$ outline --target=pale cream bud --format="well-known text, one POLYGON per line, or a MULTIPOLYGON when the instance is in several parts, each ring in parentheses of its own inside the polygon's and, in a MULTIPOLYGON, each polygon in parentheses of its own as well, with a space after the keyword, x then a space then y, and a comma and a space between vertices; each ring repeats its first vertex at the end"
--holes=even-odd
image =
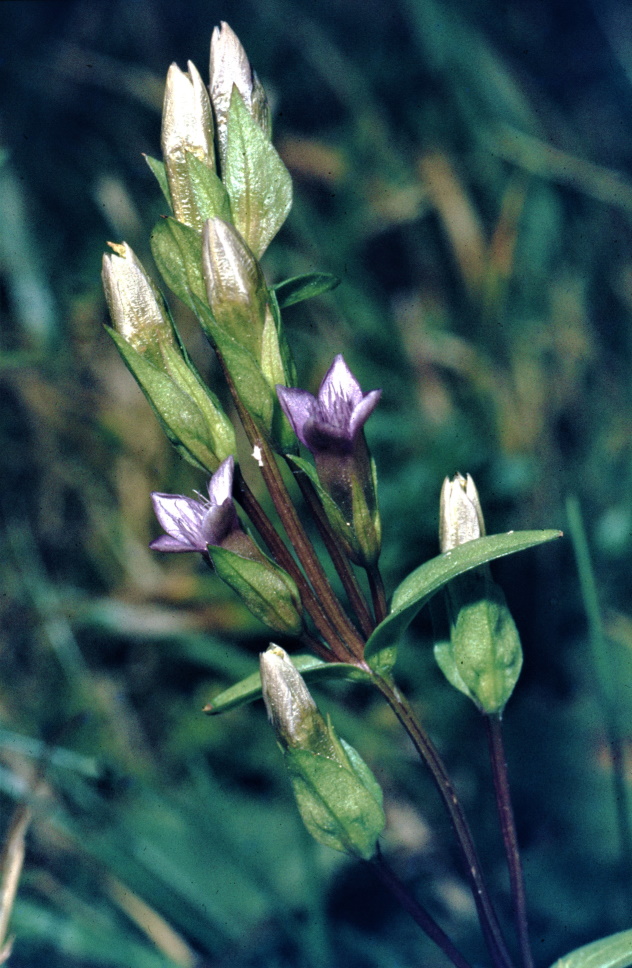
POLYGON ((440 502, 440 518, 439 535, 441 552, 446 552, 460 545, 485 535, 485 527, 477 489, 471 476, 464 477, 458 473, 452 481, 446 477, 442 487, 440 502))
POLYGON ((211 168, 215 168, 213 116, 207 90, 195 66, 189 60, 187 72, 183 72, 174 62, 168 70, 164 99, 161 143, 175 217, 186 225, 200 229, 202 221, 197 211, 191 187, 186 161, 187 153, 195 156, 211 168))

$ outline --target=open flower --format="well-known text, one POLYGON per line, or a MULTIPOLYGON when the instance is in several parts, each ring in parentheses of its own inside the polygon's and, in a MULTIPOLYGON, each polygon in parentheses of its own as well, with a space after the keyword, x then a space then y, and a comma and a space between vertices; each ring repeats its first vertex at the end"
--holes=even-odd
POLYGON ((187 552, 194 551, 206 553, 208 545, 219 546, 233 532, 242 530, 232 499, 232 487, 234 468, 234 458, 230 455, 219 467, 209 480, 208 487, 209 498, 192 499, 182 495, 173 495, 154 492, 151 496, 156 517, 167 533, 150 542, 150 549, 166 552, 187 552))
POLYGON ((279 402, 297 437, 313 454, 321 500, 329 521, 351 560, 366 567, 373 567, 379 555, 381 538, 380 520, 377 505, 375 469, 364 437, 363 426, 379 402, 382 390, 374 390, 365 394, 341 355, 337 355, 321 384, 317 397, 305 391, 276 385, 279 402))
POLYGON ((364 424, 375 408, 381 397, 381 390, 374 390, 364 395, 359 384, 344 361, 343 356, 339 353, 322 381, 317 397, 304 390, 287 388, 279 385, 276 389, 280 403, 298 438, 314 455, 324 452, 332 452, 342 455, 352 453, 364 424))

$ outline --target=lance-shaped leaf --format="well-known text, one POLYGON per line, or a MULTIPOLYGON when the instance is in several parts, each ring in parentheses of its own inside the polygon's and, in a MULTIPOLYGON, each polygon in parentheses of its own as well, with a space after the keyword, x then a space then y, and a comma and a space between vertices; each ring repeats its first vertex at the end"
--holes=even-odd
POLYGON ((226 161, 222 179, 229 195, 233 223, 256 257, 260 258, 287 218, 292 202, 292 185, 291 178, 280 157, 246 107, 237 88, 233 88, 228 119, 226 161))
POLYGON ((626 930, 601 939, 579 948, 557 960, 550 968, 630 968, 632 964, 632 930, 626 930))
POLYGON ((205 217, 200 211, 190 178, 189 156, 194 156, 213 173, 215 165, 213 116, 207 90, 195 66, 189 61, 188 72, 182 72, 176 64, 172 64, 168 72, 164 98, 161 143, 174 214, 177 220, 200 231, 205 217))
MULTIPOLYGON (((317 657, 306 654, 295 654, 289 657, 294 665, 308 683, 336 679, 371 683, 371 677, 366 671, 351 664, 325 661, 317 657)), ((204 708, 204 712, 210 715, 216 715, 262 698, 262 688, 260 671, 258 670, 251 675, 218 694, 204 708)))
POLYGON ((337 287, 340 283, 340 279, 333 275, 326 273, 310 273, 287 279, 273 287, 280 307, 285 308, 320 295, 337 287))
POLYGON ((390 614, 374 631, 365 648, 365 657, 373 667, 373 659, 386 649, 393 649, 400 636, 426 602, 452 579, 472 569, 508 554, 523 550, 562 536, 562 532, 555 530, 542 530, 538 531, 512 532, 486 537, 471 541, 432 559, 415 569, 398 587, 393 596, 390 614))
POLYGON ((223 547, 209 546, 208 552, 218 576, 235 591, 250 611, 265 624, 275 631, 286 635, 298 635, 302 627, 302 607, 298 590, 293 580, 284 570, 262 555, 260 561, 246 558, 223 547))

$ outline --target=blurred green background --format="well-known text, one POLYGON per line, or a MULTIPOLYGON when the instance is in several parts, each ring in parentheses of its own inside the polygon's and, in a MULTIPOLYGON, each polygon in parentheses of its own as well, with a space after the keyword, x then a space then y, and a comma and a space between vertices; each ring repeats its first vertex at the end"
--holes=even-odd
MULTIPOLYGON (((537 965, 543 967, 578 944, 631 925, 632 889, 618 840, 608 719, 621 725, 624 780, 630 787, 632 720, 632 13, 626 0, 277 0, 6 2, 0 5, 0 518, 0 831, 4 839, 16 802, 34 802, 25 866, 12 922, 14 967, 171 966, 441 967, 445 962, 366 869, 311 842, 302 829, 261 702, 210 721, 200 710, 213 695, 254 668, 266 633, 191 555, 161 558, 146 547, 157 532, 148 497, 150 490, 189 492, 204 482, 172 452, 102 328, 106 315, 99 277, 104 242, 127 240, 149 267, 148 234, 165 207, 142 154, 158 155, 163 82, 170 61, 193 60, 206 78, 212 26, 227 19, 243 43, 275 107, 275 141, 296 182, 294 210, 264 262, 270 281, 319 268, 342 278, 337 291, 284 314, 305 386, 314 389, 335 353, 342 351, 365 388, 384 387, 383 403, 367 425, 378 465, 385 538, 383 569, 389 591, 417 564, 437 553, 438 496, 444 475, 470 471, 479 486, 489 531, 567 526, 565 500, 575 494, 581 503, 597 577, 606 641, 606 717, 570 540, 501 561, 495 567, 520 628, 525 652, 524 673, 504 719, 537 965)), ((388 819, 383 848, 398 872, 477 964, 487 963, 451 834, 431 784, 386 708, 362 687, 319 687, 316 697, 384 784, 388 819)), ((398 674, 453 772, 505 922, 510 927, 510 908, 481 726, 473 707, 451 691, 434 665, 429 621, 422 613, 401 651, 398 674)), ((202 366, 213 366, 184 308, 170 302, 202 366)))

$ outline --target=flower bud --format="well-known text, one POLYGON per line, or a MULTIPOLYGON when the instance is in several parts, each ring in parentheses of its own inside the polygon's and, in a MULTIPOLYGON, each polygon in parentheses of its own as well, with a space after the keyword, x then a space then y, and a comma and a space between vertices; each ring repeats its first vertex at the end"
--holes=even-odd
POLYGON ((260 668, 263 698, 268 716, 279 742, 283 748, 310 749, 321 752, 325 755, 335 756, 335 750, 325 721, 318 709, 302 677, 284 650, 273 643, 260 657, 260 668))
POLYGON ((227 131, 227 123, 233 87, 236 87, 248 111, 269 140, 271 133, 270 112, 265 92, 256 74, 252 69, 244 49, 236 35, 227 23, 223 22, 214 29, 211 40, 209 73, 210 77, 210 92, 215 116, 220 156, 223 163, 226 153, 227 131))
POLYGON ((267 711, 283 752, 285 765, 288 772, 301 816, 309 833, 318 841, 337 850, 368 860, 374 855, 378 838, 385 824, 381 790, 372 773, 355 750, 338 737, 331 723, 320 714, 302 678, 285 652, 273 644, 260 658, 262 689, 267 711))
POLYGON ((443 484, 440 501, 440 519, 439 534, 441 551, 446 552, 460 545, 485 535, 485 527, 477 489, 471 476, 464 477, 458 473, 451 482, 447 476, 443 484))
MULTIPOLYGON (((439 635, 435 647, 435 658, 448 681, 472 700, 481 712, 488 714, 500 713, 511 695, 519 676, 522 664, 522 651, 518 633, 501 588, 492 579, 489 566, 485 565, 456 578, 447 586, 444 596, 447 624, 444 635, 439 635)), ((451 481, 446 477, 442 488, 440 507, 440 543, 442 552, 448 552, 462 544, 485 535, 485 528, 478 494, 471 476, 458 475, 451 481)), ((438 602, 433 614, 440 619, 438 602)))
POLYGON ((191 179, 188 156, 193 155, 213 171, 215 166, 213 119, 208 93, 195 66, 188 61, 188 72, 182 72, 176 64, 172 64, 168 71, 164 98, 162 128, 162 149, 174 213, 177 220, 201 231, 203 218, 198 209, 191 179))
POLYGON ((155 412, 171 442, 183 457, 198 467, 212 473, 236 448, 233 428, 216 397, 202 381, 181 346, 161 295, 149 278, 131 249, 126 243, 116 245, 109 243, 115 254, 103 257, 103 284, 114 327, 110 333, 120 353, 155 412))
POLYGON ((114 327, 136 351, 157 366, 162 366, 160 345, 166 343, 176 346, 175 333, 162 296, 149 278, 133 251, 127 243, 116 244, 108 243, 115 254, 103 256, 102 278, 106 299, 114 327))
POLYGON ((259 263, 235 228, 220 218, 212 218, 207 221, 204 228, 203 245, 203 266, 209 304, 217 325, 227 332, 241 345, 247 348, 258 362, 261 354, 261 343, 266 313, 267 288, 259 263))

